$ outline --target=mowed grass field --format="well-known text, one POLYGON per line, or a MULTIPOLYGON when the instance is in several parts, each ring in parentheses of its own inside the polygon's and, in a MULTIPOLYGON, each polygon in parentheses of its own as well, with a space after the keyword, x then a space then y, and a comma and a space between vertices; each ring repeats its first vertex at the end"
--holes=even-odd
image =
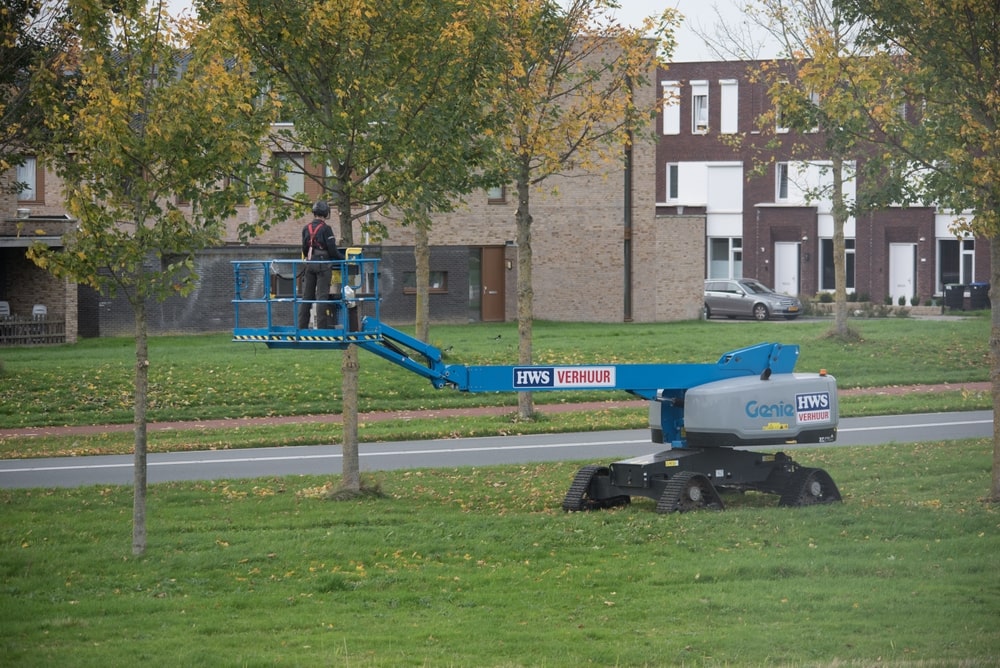
MULTIPOLYGON (((821 447, 795 451, 796 461, 828 470, 844 496, 843 504, 780 509, 773 497, 751 493, 724 497, 728 510, 661 515, 643 498, 622 509, 564 514, 560 501, 581 462, 390 472, 366 480, 382 493, 346 502, 326 498, 338 479, 324 475, 152 485, 149 491, 149 549, 140 559, 131 555, 131 488, 0 490, 0 666, 208 665, 241 666, 989 666, 1000 665, 1000 522, 995 507, 982 501, 989 488, 992 441, 970 440, 859 448, 821 447)), ((712 362, 726 350, 770 339, 802 346, 799 370, 830 369, 842 387, 987 380, 988 322, 978 319, 942 323, 903 319, 859 322, 860 342, 837 344, 823 335, 828 323, 691 323, 605 327, 540 323, 536 347, 540 363, 712 362)), ((157 407, 152 419, 293 413, 302 394, 313 412, 337 410, 340 356, 329 352, 329 383, 317 391, 313 354, 269 350, 210 336, 156 338, 151 346, 157 407)), ((130 420, 127 391, 133 357, 128 339, 54 348, 3 351, 3 426, 130 420)), ((362 358, 362 391, 371 409, 432 407, 460 400, 510 401, 505 395, 471 395, 410 385, 405 372, 362 358)), ((454 363, 511 363, 508 330, 474 326, 431 330, 454 363)), ((956 396, 907 399, 906 404, 981 407, 984 397, 956 396)), ((225 431, 225 447, 241 447, 241 430, 225 431)), ((10 438, 1 444, 8 456, 29 446, 10 438)), ((546 429, 562 428, 553 415, 539 421, 546 429)))

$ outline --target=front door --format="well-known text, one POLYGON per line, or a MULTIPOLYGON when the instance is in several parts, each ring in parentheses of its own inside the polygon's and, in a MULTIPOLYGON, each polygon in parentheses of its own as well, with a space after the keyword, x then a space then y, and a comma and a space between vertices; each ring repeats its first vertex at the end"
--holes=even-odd
POLYGON ((890 283, 889 287, 893 305, 898 303, 901 296, 907 303, 915 293, 916 244, 910 243, 890 243, 889 274, 890 283))
MULTIPOLYGON (((774 271, 775 283, 773 287, 776 292, 797 297, 799 293, 799 256, 800 244, 796 242, 775 242, 775 264, 774 271)), ((766 283, 760 276, 756 278, 766 283)))
POLYGON ((483 322, 505 322, 505 247, 500 247, 485 247, 481 249, 481 269, 482 273, 481 288, 481 318, 483 322))

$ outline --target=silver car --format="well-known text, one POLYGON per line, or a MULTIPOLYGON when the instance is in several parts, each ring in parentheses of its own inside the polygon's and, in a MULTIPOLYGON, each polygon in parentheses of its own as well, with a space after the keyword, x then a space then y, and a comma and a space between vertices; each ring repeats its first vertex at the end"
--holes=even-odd
POLYGON ((801 313, 802 305, 798 298, 778 293, 755 279, 741 278, 739 279, 710 279, 705 281, 704 302, 706 319, 714 316, 739 317, 749 317, 762 322, 773 316, 780 316, 789 319, 794 319, 801 313))

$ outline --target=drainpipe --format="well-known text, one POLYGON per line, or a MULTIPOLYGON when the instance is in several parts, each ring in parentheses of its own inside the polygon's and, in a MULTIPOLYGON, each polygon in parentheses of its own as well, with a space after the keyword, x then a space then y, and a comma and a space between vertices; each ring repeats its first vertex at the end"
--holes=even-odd
MULTIPOLYGON (((628 143, 625 149, 624 187, 623 248, 623 261, 624 279, 623 308, 624 322, 631 322, 633 305, 632 278, 633 268, 632 245, 633 209, 632 197, 633 189, 633 167, 634 133, 630 127, 628 133, 628 143)), ((630 95, 634 95, 631 78, 629 78, 627 84, 630 95)))
POLYGON ((623 232, 623 246, 624 256, 623 260, 624 272, 624 322, 632 321, 632 232, 632 190, 633 182, 632 148, 631 144, 626 148, 624 178, 624 209, 623 232))

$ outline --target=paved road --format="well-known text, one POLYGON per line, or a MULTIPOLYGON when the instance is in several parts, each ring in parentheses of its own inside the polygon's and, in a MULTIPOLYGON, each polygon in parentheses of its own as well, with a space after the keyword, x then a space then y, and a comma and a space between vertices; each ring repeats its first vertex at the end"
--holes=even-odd
MULTIPOLYGON (((361 467, 363 471, 504 464, 567 460, 606 463, 653 452, 661 448, 650 443, 648 430, 621 431, 378 443, 363 443, 360 447, 361 467)), ((340 446, 310 446, 154 454, 148 457, 148 481, 152 483, 181 480, 208 480, 293 475, 340 474, 342 456, 340 446)), ((783 446, 784 450, 806 447, 830 447, 988 437, 992 436, 992 411, 968 412, 844 419, 840 421, 837 444, 832 445, 783 446)), ((86 485, 131 485, 133 461, 131 455, 0 460, 0 488, 53 487, 72 487, 86 485)))

